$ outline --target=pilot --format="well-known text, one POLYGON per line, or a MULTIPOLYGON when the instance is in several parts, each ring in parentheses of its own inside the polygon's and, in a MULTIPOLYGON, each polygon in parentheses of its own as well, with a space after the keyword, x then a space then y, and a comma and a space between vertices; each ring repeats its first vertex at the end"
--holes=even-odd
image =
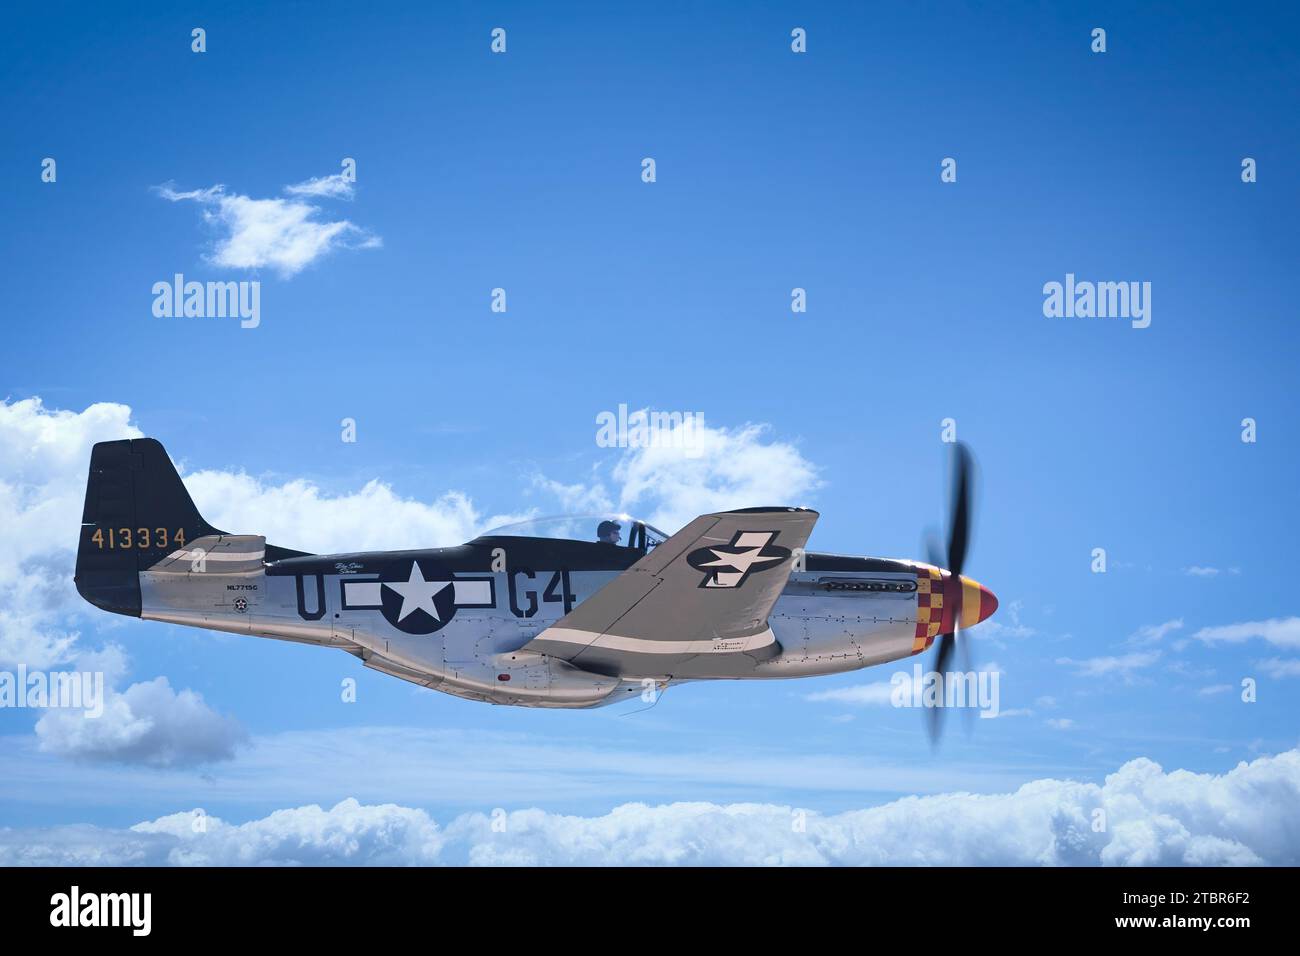
POLYGON ((614 545, 619 545, 621 537, 621 525, 612 520, 604 520, 599 525, 597 531, 597 541, 614 545))

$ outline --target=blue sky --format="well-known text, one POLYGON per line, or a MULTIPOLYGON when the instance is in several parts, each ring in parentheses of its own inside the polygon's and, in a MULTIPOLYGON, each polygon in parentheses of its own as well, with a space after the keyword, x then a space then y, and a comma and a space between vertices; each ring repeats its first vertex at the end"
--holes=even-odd
MULTIPOLYGON (((923 529, 942 520, 946 466, 939 421, 954 417, 982 472, 970 572, 1001 598, 996 624, 971 632, 977 661, 1001 667, 1002 707, 1031 713, 952 726, 941 750, 930 752, 918 712, 807 698, 888 679, 895 666, 803 682, 697 684, 673 690, 650 712, 549 713, 474 705, 370 673, 341 653, 106 618, 58 595, 41 626, 79 631, 78 648, 120 647, 128 661, 123 686, 164 676, 243 728, 231 758, 169 769, 40 751, 32 711, 0 710, 0 750, 18 772, 0 787, 0 826, 124 826, 199 805, 234 821, 343 797, 422 808, 439 818, 496 806, 595 815, 628 800, 787 803, 832 813, 930 792, 1005 792, 1046 776, 1097 782, 1134 757, 1210 775, 1296 746, 1296 676, 1271 676, 1300 644, 1294 589, 1284 584, 1296 526, 1296 191, 1288 163, 1300 148, 1295 12, 1284 5, 945 5, 703 7, 670 3, 617 11, 604 5, 450 4, 373 11, 343 4, 136 4, 118 9, 61 3, 14 11, 0 44, 6 329, 0 396, 75 413, 108 402, 192 471, 248 476, 265 500, 296 479, 343 503, 375 479, 429 518, 452 491, 469 497, 475 518, 561 510, 540 480, 618 490, 623 451, 595 446, 595 415, 620 405, 696 412, 763 462, 798 458, 817 478, 773 472, 746 484, 710 473, 721 506, 808 504, 822 512, 810 548, 920 558, 923 529), (351 239, 294 271, 222 265, 213 205, 165 199, 158 187, 287 201, 285 187, 338 173, 344 156, 358 164, 351 198, 308 197, 316 222, 351 222, 351 239), (151 287, 178 272, 196 280, 259 279, 262 323, 153 317, 151 287), (1065 277, 1152 283, 1152 323, 1044 317, 1042 285, 1065 277), (1202 629, 1273 620, 1275 639, 1203 640, 1202 629), (1129 666, 1091 677, 1079 662, 1128 656, 1129 666), (339 703, 340 679, 359 681, 358 703, 339 703), (508 53, 489 53, 490 29, 507 29, 508 53), (791 500, 723 500, 757 488, 791 500), (1240 702, 1241 678, 1258 680, 1258 702, 1240 702), (508 313, 489 311, 492 288, 507 289, 508 313), (958 160, 957 183, 940 183, 942 158, 958 160), (808 30, 808 53, 790 52, 794 26, 808 30), (40 182, 41 158, 57 159, 57 183, 40 182), (807 289, 808 312, 791 313, 791 288, 807 289), (207 29, 207 53, 190 52, 192 27, 207 29), (342 418, 357 419, 358 442, 339 441, 342 418), (1241 182, 1242 157, 1258 161, 1258 183, 1241 182), (1109 572, 1090 573, 1095 547, 1107 549, 1109 572), (1107 29, 1107 53, 1089 51, 1095 26, 1107 29), (1243 417, 1258 421, 1258 442, 1240 441, 1243 417), (657 182, 641 182, 642 158, 656 159, 657 182)), ((0 487, 81 487, 84 459, 33 479, 14 451, 0 487)), ((71 551, 25 549, 13 539, 4 547, 58 580, 71 576, 71 551)), ((244 533, 235 500, 197 502, 244 533)), ((675 514, 666 491, 633 510, 675 514)))

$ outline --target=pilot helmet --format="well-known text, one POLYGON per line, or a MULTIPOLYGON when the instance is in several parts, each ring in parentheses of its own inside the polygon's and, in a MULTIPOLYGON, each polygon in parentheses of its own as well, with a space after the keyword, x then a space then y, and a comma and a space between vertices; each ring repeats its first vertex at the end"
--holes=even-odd
POLYGON ((604 541, 611 532, 621 536, 621 526, 618 522, 611 520, 604 520, 599 525, 597 529, 597 540, 604 541))

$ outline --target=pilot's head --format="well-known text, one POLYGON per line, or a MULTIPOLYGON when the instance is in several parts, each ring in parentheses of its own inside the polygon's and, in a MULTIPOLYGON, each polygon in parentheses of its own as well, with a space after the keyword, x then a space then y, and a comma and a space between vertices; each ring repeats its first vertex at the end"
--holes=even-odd
POLYGON ((620 543, 621 534, 621 525, 615 521, 609 520, 604 520, 599 525, 597 531, 597 541, 616 545, 620 543))

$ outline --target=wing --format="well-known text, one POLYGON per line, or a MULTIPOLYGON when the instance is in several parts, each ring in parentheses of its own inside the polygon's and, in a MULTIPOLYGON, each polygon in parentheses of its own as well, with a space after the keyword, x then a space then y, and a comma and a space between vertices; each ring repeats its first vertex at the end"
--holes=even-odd
POLYGON ((567 660, 589 671, 627 676, 740 676, 781 650, 768 625, 768 615, 787 581, 798 550, 803 549, 819 514, 812 510, 788 508, 757 508, 699 516, 527 644, 526 649, 567 660))

